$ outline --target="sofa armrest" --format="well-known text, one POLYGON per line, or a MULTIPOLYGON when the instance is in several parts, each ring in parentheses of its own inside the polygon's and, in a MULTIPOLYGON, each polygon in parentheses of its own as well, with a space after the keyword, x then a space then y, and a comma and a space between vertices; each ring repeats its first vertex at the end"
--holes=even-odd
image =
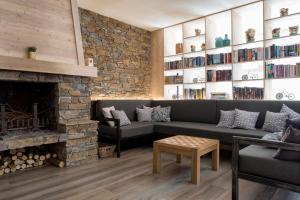
POLYGON ((287 150, 296 151, 300 151, 300 144, 293 143, 289 143, 277 141, 271 141, 259 139, 246 137, 234 136, 233 139, 233 150, 237 150, 239 149, 235 149, 234 146, 240 146, 240 144, 251 145, 256 145, 268 147, 275 148, 279 148, 287 150))

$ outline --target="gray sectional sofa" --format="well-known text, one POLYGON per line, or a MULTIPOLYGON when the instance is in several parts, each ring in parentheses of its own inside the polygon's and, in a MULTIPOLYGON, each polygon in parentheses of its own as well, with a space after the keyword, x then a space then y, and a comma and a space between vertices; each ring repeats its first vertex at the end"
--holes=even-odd
POLYGON ((181 100, 169 101, 163 100, 159 101, 145 100, 100 100, 92 103, 92 113, 93 119, 100 121, 99 132, 99 137, 109 138, 121 141, 127 139, 134 137, 142 137, 146 135, 156 134, 173 135, 179 134, 218 139, 223 143, 231 144, 234 136, 239 136, 255 138, 262 138, 267 132, 260 129, 263 125, 266 111, 279 112, 283 104, 283 103, 300 113, 300 102, 290 101, 286 102, 280 101, 253 101, 211 100, 181 100), (242 110, 255 111, 260 113, 256 126, 257 130, 227 129, 229 128, 217 128, 216 125, 218 123, 220 115, 220 110, 232 110, 236 108, 242 110), (161 105, 162 107, 171 106, 171 122, 136 122, 136 107, 140 108, 144 105, 149 106, 156 106, 161 105), (124 110, 132 123, 131 125, 120 127, 109 127, 107 124, 105 119, 102 114, 102 107, 114 106, 118 110, 124 110))
MULTIPOLYGON (((218 139, 223 143, 228 144, 232 144, 233 150, 233 157, 232 168, 233 172, 232 187, 232 200, 239 200, 238 178, 240 178, 258 182, 295 191, 300 192, 300 162, 278 160, 273 157, 278 148, 300 152, 300 146, 299 144, 260 140, 267 133, 261 129, 264 123, 266 111, 276 112, 280 112, 282 105, 285 104, 296 112, 300 113, 300 101, 250 101, 212 100, 189 100, 167 101, 133 100, 103 100, 92 103, 92 115, 94 119, 100 121, 99 132, 100 137, 113 139, 117 141, 117 148, 118 156, 120 156, 120 149, 121 141, 135 137, 144 137, 147 135, 160 135, 160 134, 172 136, 178 134, 218 139), (232 110, 236 108, 260 113, 256 126, 256 130, 250 130, 219 128, 216 127, 220 116, 220 110, 232 110), (149 106, 156 106, 161 105, 162 107, 171 106, 171 122, 136 122, 136 107, 140 108, 144 105, 149 106), (117 110, 124 110, 132 122, 132 125, 121 127, 109 127, 101 111, 103 107, 109 107, 114 105, 117 110), (246 148, 240 150, 241 146, 246 148)), ((118 125, 118 120, 110 119, 115 121, 118 125)))

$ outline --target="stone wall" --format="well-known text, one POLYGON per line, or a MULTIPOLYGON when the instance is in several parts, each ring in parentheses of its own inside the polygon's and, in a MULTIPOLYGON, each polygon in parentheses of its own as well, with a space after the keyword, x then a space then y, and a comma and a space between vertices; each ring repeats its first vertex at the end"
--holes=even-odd
POLYGON ((77 165, 90 160, 98 160, 97 129, 97 122, 90 120, 90 107, 91 103, 90 96, 91 91, 89 85, 92 79, 82 77, 68 76, 22 72, 6 71, 0 70, 0 80, 26 81, 35 82, 48 82, 57 84, 56 99, 56 108, 57 130, 62 133, 67 133, 67 141, 59 145, 60 157, 66 161, 67 166, 77 165))
POLYGON ((80 9, 80 17, 84 51, 85 57, 86 59, 90 57, 94 58, 94 64, 98 69, 98 78, 93 79, 91 85, 92 99, 119 98, 150 98, 151 70, 151 32, 135 27, 113 19, 82 9, 80 9))

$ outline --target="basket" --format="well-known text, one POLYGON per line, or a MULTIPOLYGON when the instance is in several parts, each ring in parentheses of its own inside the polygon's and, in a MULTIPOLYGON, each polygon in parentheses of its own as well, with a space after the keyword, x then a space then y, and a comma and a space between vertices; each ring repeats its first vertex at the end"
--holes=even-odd
POLYGON ((109 144, 103 143, 99 143, 99 156, 102 158, 108 157, 112 157, 114 153, 116 146, 116 145, 109 144))

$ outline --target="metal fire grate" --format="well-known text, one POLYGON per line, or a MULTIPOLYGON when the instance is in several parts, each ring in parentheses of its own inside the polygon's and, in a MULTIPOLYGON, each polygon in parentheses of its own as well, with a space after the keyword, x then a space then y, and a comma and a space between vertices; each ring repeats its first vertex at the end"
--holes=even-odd
POLYGON ((3 134, 7 134, 8 131, 25 130, 30 130, 35 131, 49 126, 50 125, 50 121, 48 117, 41 117, 42 115, 39 116, 38 109, 38 104, 34 102, 33 107, 33 112, 31 113, 26 113, 14 110, 12 107, 7 104, 0 104, 1 110, 0 114, 1 112, 0 121, 1 119, 0 128, 0 133, 3 134))

